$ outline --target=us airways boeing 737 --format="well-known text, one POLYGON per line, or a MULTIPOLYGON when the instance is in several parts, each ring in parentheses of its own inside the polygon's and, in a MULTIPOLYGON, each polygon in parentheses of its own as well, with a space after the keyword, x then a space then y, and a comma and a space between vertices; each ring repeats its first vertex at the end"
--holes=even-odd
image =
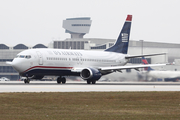
POLYGON ((135 69, 142 68, 150 66, 160 66, 156 64, 152 65, 144 65, 128 66, 124 66, 129 60, 131 58, 146 56, 160 55, 161 54, 142 55, 138 55, 130 56, 132 55, 127 55, 131 24, 132 19, 132 15, 128 15, 121 31, 118 38, 113 46, 109 48, 104 51, 99 51, 77 50, 54 49, 31 49, 20 52, 13 60, 12 62, 7 62, 7 64, 10 64, 15 70, 19 72, 20 76, 27 77, 24 80, 25 83, 29 83, 30 79, 41 79, 45 76, 47 75, 58 76, 57 81, 57 83, 66 83, 66 80, 64 76, 79 76, 83 79, 87 81, 87 84, 95 84, 101 77, 101 76, 109 74, 116 71, 120 71, 124 69, 135 69))

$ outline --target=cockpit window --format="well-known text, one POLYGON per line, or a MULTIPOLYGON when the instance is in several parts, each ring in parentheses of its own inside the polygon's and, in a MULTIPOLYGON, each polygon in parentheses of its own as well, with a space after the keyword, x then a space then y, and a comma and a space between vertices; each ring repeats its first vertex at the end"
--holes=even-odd
POLYGON ((32 57, 30 55, 26 55, 25 58, 30 59, 32 57))
POLYGON ((23 58, 30 59, 31 57, 31 55, 17 55, 16 58, 23 58))
POLYGON ((20 55, 19 58, 24 58, 25 56, 24 55, 20 55))

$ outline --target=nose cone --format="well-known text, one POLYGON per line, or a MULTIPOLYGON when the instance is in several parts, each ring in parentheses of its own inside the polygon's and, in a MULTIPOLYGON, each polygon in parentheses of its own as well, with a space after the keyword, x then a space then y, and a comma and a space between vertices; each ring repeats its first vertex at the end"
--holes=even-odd
POLYGON ((20 73, 24 71, 23 67, 22 62, 20 59, 16 59, 16 57, 11 63, 11 65, 16 71, 20 73))

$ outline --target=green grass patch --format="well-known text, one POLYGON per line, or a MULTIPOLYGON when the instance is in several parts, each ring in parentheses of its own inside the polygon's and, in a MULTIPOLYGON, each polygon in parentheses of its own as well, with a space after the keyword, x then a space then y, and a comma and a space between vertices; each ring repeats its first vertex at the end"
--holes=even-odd
POLYGON ((135 119, 139 120, 150 119, 168 119, 166 120, 175 119, 180 119, 180 92, 78 92, 66 93, 57 92, 53 93, 0 93, 0 120, 12 119, 17 120, 19 119, 22 120, 26 119, 31 120, 59 119, 68 120, 74 119, 79 120, 83 119, 94 120, 105 119, 109 120, 124 119, 135 119))

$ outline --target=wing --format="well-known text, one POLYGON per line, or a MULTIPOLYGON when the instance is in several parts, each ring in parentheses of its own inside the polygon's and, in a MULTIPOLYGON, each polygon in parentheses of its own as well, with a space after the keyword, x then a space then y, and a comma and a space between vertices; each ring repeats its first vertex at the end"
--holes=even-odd
MULTIPOLYGON (((101 71, 104 71, 117 70, 132 69, 134 69, 138 70, 138 68, 140 68, 152 67, 159 66, 164 66, 167 64, 150 64, 146 65, 140 65, 126 66, 120 66, 106 67, 98 67, 97 69, 101 71)), ((75 72, 80 72, 85 68, 74 68, 70 71, 75 72)))
POLYGON ((120 66, 106 67, 99 67, 99 70, 105 71, 108 70, 117 70, 130 69, 135 69, 142 68, 151 67, 160 66, 164 66, 167 64, 150 64, 148 65, 140 65, 126 66, 120 66))

